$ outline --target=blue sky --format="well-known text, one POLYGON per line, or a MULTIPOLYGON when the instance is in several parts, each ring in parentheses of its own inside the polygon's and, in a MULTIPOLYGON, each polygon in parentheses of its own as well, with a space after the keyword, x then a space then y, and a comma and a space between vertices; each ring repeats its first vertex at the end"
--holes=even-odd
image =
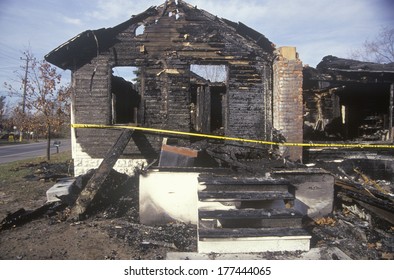
MULTIPOLYGON (((270 40, 278 46, 296 46, 302 61, 314 67, 321 61, 322 57, 329 54, 341 57, 348 57, 352 49, 359 48, 366 39, 374 39, 382 26, 394 27, 394 0, 388 0, 237 0, 187 0, 187 2, 220 17, 242 22, 263 34, 270 40)), ((0 96, 5 94, 4 82, 9 82, 18 78, 14 71, 20 71, 20 66, 24 63, 20 59, 24 50, 30 46, 32 53, 39 59, 58 46, 76 35, 86 30, 114 26, 145 10, 151 6, 161 5, 166 0, 6 0, 0 0, 0 96)), ((66 71, 62 73, 65 79, 69 79, 70 72, 66 71)))

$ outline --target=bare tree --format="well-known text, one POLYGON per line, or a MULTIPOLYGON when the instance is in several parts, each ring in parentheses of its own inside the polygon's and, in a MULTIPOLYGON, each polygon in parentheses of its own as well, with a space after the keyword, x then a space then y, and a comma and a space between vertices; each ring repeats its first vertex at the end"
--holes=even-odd
POLYGON ((363 44, 362 48, 352 51, 350 55, 351 58, 359 60, 380 63, 390 63, 394 62, 394 28, 390 27, 382 27, 377 37, 373 40, 366 40, 363 44))
POLYGON ((1 123, 5 115, 6 111, 6 107, 5 98, 7 97, 3 96, 0 96, 0 123, 1 123))
POLYGON ((52 129, 55 130, 65 122, 69 115, 69 107, 70 95, 69 86, 65 86, 61 84, 61 75, 57 73, 57 69, 44 60, 40 61, 35 58, 30 52, 25 56, 29 58, 29 68, 22 83, 23 85, 23 92, 21 93, 13 88, 12 85, 5 84, 11 94, 22 97, 22 112, 20 112, 21 119, 19 125, 23 130, 33 126, 32 122, 33 118, 29 121, 27 121, 27 111, 38 120, 37 116, 42 116, 42 123, 46 128, 46 136, 48 141, 47 150, 47 157, 50 161, 50 149, 51 133, 52 129))
POLYGON ((0 133, 2 132, 5 126, 4 122, 5 120, 6 111, 6 107, 5 96, 0 96, 0 133))
POLYGON ((227 69, 225 65, 191 65, 191 71, 202 77, 207 80, 211 81, 212 82, 225 82, 227 78, 227 69))

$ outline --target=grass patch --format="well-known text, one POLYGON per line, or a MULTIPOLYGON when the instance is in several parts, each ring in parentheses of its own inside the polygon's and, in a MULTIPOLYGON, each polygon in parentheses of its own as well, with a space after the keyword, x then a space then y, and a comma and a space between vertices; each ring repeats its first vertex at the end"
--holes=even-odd
POLYGON ((13 212, 20 208, 33 209, 45 203, 46 199, 46 191, 56 183, 53 181, 39 179, 46 174, 58 174, 64 177, 70 176, 73 170, 71 162, 71 151, 67 151, 56 154, 52 154, 49 162, 46 161, 46 157, 40 157, 8 163, 0 164, 0 221, 2 215, 9 211, 13 212))
MULTIPOLYGON (((41 157, 17 161, 9 163, 0 164, 0 185, 5 182, 10 183, 14 183, 19 181, 29 174, 35 166, 37 166, 41 163, 47 161, 45 156, 41 157)), ((65 152, 61 152, 57 154, 51 154, 51 160, 48 162, 50 166, 57 164, 63 164, 71 160, 71 151, 67 151, 65 152)))

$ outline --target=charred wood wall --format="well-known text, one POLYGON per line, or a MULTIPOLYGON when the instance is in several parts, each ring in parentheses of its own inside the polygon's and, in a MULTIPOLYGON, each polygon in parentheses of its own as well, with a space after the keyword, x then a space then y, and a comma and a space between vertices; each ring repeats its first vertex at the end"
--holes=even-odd
POLYGON ((308 131, 304 131, 304 135, 306 139, 310 140, 314 140, 316 132, 323 132, 329 134, 331 133, 336 134, 340 134, 341 132, 340 126, 341 122, 341 111, 340 100, 339 96, 335 94, 335 90, 325 89, 327 90, 306 90, 303 92, 304 102, 304 123, 307 128, 308 126, 308 131))
MULTIPOLYGON (((99 53, 91 62, 73 70, 74 96, 74 123, 111 124, 111 68, 117 66, 135 66, 140 68, 140 87, 138 91, 141 97, 138 119, 139 124, 148 127, 186 131, 190 131, 192 127, 190 109, 190 64, 213 65, 226 65, 228 69, 227 90, 223 108, 225 115, 223 122, 225 134, 229 136, 259 139, 270 139, 272 126, 272 88, 271 84, 273 52, 271 48, 264 48, 250 38, 254 34, 241 33, 233 23, 224 21, 179 1, 178 5, 172 4, 158 7, 157 12, 139 16, 137 21, 130 21, 108 41, 97 41, 99 53), (144 25, 144 34, 135 35, 136 27, 144 25)), ((112 130, 75 129, 76 140, 82 151, 92 158, 102 158, 119 135, 112 130)), ((137 157, 151 158, 156 157, 161 145, 161 137, 154 135, 135 133, 122 157, 137 157)), ((189 139, 181 139, 180 144, 187 144, 189 139)))

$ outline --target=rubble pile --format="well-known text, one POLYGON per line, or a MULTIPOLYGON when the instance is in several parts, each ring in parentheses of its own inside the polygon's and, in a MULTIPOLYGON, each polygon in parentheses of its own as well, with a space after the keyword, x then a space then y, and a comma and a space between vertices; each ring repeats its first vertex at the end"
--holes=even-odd
POLYGON ((331 217, 319 220, 310 228, 316 247, 337 247, 349 257, 352 259, 362 260, 375 259, 394 259, 394 227, 388 223, 381 220, 365 210, 354 205, 349 206, 343 205, 343 209, 335 211, 331 217))
POLYGON ((66 163, 51 163, 51 164, 46 161, 43 161, 39 163, 29 163, 23 164, 10 170, 11 172, 18 171, 22 169, 29 169, 32 173, 25 176, 25 179, 35 181, 42 181, 46 182, 51 181, 53 182, 60 178, 68 177, 72 175, 72 162, 70 161, 66 163))

